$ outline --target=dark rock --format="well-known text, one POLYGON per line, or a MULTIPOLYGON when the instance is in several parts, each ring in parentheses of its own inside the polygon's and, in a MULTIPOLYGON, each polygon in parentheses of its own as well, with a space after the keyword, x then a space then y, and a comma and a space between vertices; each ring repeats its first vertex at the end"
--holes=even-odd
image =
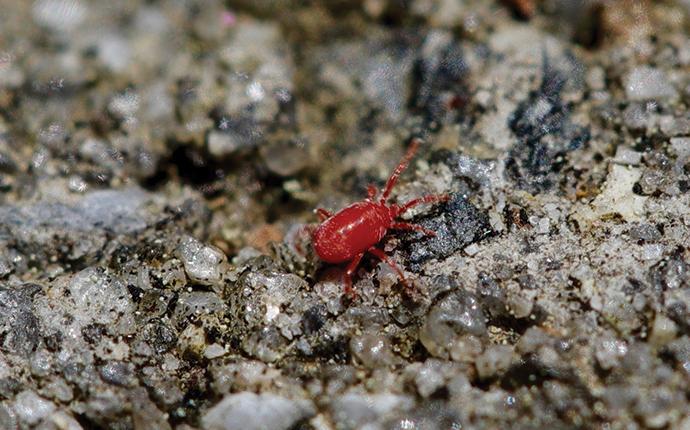
POLYGON ((552 188, 558 182, 559 174, 566 162, 567 153, 581 148, 590 138, 590 130, 573 124, 570 120, 570 109, 562 100, 561 93, 568 78, 562 72, 551 68, 545 59, 543 80, 539 89, 531 93, 528 99, 519 104, 509 123, 509 127, 518 139, 518 143, 511 149, 506 165, 507 176, 520 188, 535 194, 552 188))
POLYGON ((490 235, 492 231, 488 222, 488 216, 482 212, 460 195, 456 194, 447 202, 438 206, 435 211, 417 219, 414 222, 435 232, 436 236, 431 237, 418 233, 409 234, 405 240, 407 255, 408 267, 415 271, 420 270, 422 264, 433 258, 442 259, 473 243, 480 241, 490 235))
POLYGON ((0 287, 0 348, 8 353, 27 356, 34 351, 40 339, 39 321, 33 311, 32 295, 40 291, 40 287, 30 284, 23 287, 0 287))

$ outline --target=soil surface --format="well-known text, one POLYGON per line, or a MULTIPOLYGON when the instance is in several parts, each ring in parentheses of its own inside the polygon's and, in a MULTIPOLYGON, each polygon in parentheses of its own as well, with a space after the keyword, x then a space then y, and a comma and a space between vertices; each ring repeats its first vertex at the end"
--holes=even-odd
POLYGON ((518 428, 690 429, 690 1, 506 0, 168 1, 5 0, 0 13, 0 430, 171 429, 181 430, 472 429, 518 428), (308 235, 318 223, 315 207, 336 211, 367 196, 367 184, 381 187, 414 138, 422 145, 389 200, 398 204, 429 194, 448 194, 448 202, 417 207, 403 218, 437 233, 391 231, 378 246, 404 270, 407 288, 391 268, 369 254, 354 275, 354 296, 344 295, 343 268, 318 261, 308 235))

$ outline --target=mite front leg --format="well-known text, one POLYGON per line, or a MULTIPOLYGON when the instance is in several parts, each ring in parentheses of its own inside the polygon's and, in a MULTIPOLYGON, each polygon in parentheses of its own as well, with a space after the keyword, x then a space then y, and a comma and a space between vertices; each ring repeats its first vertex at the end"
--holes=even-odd
POLYGON ((344 277, 345 289, 345 293, 354 299, 357 296, 352 287, 352 276, 356 270, 364 254, 365 253, 361 253, 356 255, 352 261, 348 265, 344 277))
POLYGON ((315 212, 319 218, 320 221, 322 222, 329 218, 333 216, 333 213, 325 209, 321 208, 316 208, 315 212))
POLYGON ((406 153, 403 158, 398 165, 391 174, 383 190, 381 198, 380 203, 385 203, 403 171, 408 167, 410 161, 414 156, 419 147, 421 141, 415 137, 411 142, 411 143, 406 153))
POLYGON ((449 200, 449 195, 445 194, 440 194, 438 195, 429 195, 414 199, 404 204, 398 211, 397 215, 401 215, 410 209, 418 205, 423 204, 429 203, 444 202, 449 200))
POLYGON ((392 229, 401 230, 418 231, 423 233, 429 236, 435 237, 437 235, 435 231, 431 230, 419 225, 408 223, 401 222, 399 223, 393 223, 391 226, 392 229))
POLYGON ((373 247, 367 251, 381 260, 396 271, 396 272, 406 289, 409 289, 410 287, 402 271, 392 259, 381 250, 377 248, 373 247))

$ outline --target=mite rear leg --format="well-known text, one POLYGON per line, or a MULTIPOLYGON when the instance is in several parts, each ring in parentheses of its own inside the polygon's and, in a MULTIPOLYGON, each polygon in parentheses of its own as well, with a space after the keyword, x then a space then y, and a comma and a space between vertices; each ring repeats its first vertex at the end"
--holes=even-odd
POLYGON ((394 269, 399 277, 405 288, 409 290, 410 286, 403 272, 393 260, 381 250, 377 248, 373 247, 367 251, 381 260, 393 269, 394 269))
POLYGON ((423 233, 429 236, 435 236, 437 235, 435 231, 431 230, 419 225, 408 223, 401 222, 399 223, 393 223, 391 226, 392 229, 401 230, 418 231, 423 233))
POLYGON ((307 245, 308 246, 314 231, 317 227, 314 225, 309 224, 300 226, 294 234, 290 234, 286 235, 286 240, 289 245, 291 243, 294 249, 297 253, 303 257, 307 257, 307 251, 303 245, 307 245))
POLYGON ((365 253, 361 253, 354 257, 354 258, 347 266, 344 277, 345 289, 345 293, 353 299, 357 296, 352 287, 352 276, 356 270, 364 254, 365 253))
POLYGON ((315 212, 319 218, 320 221, 322 222, 329 218, 333 216, 333 213, 325 209, 321 208, 316 208, 315 212))

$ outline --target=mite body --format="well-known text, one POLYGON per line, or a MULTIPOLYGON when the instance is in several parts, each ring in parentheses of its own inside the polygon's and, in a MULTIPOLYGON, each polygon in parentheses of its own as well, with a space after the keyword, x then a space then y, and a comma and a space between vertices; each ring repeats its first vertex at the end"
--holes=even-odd
POLYGON ((315 249, 321 260, 328 263, 339 264, 353 260, 359 254, 367 250, 381 241, 393 223, 394 217, 387 206, 371 201, 364 201, 355 203, 343 209, 323 222, 315 232, 313 237, 315 249))
POLYGON ((323 209, 316 210, 322 222, 313 233, 312 239, 315 250, 320 259, 327 263, 338 264, 349 262, 345 274, 346 293, 352 294, 352 276, 363 256, 368 252, 383 260, 395 270, 405 285, 407 285, 404 275, 395 263, 376 246, 391 229, 420 231, 433 236, 434 232, 417 225, 395 221, 398 217, 413 207, 425 203, 431 203, 448 200, 448 195, 430 195, 412 200, 402 205, 388 204, 387 200, 400 175, 407 167, 418 148, 420 142, 415 139, 405 155, 389 178, 379 198, 377 189, 372 184, 368 188, 368 197, 364 200, 353 204, 333 214, 323 209))

